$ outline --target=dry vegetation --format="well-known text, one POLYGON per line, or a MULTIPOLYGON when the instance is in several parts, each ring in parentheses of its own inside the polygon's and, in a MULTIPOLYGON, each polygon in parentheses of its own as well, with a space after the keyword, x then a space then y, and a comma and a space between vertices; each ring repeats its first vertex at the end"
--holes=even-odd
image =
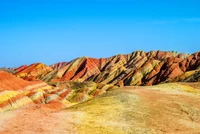
POLYGON ((200 133, 200 96, 199 83, 179 84, 181 83, 173 83, 169 84, 162 84, 157 86, 141 87, 127 87, 110 90, 103 94, 95 98, 63 110, 56 110, 49 105, 40 105, 21 109, 0 114, 1 124, 1 133, 25 133, 40 134, 47 133, 49 134, 62 133, 97 134, 103 134, 101 133, 112 134, 163 134, 167 133, 172 134, 180 134, 200 133), (10 116, 14 114, 16 116, 10 116), (5 116, 9 116, 6 119, 5 116))

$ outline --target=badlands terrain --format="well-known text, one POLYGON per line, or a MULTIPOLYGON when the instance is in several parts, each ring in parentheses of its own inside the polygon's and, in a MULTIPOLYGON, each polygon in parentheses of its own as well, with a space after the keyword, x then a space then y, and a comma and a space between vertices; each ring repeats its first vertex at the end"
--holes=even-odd
POLYGON ((0 75, 0 133, 5 134, 61 134, 65 133, 84 134, 100 134, 104 133, 109 134, 163 134, 167 133, 176 134, 196 134, 200 133, 200 51, 193 54, 179 54, 176 52, 153 51, 149 52, 138 51, 125 55, 118 55, 108 58, 95 59, 95 58, 84 57, 78 58, 69 62, 62 62, 51 65, 47 65, 40 63, 36 63, 29 65, 25 65, 15 68, 1 68, 0 75))

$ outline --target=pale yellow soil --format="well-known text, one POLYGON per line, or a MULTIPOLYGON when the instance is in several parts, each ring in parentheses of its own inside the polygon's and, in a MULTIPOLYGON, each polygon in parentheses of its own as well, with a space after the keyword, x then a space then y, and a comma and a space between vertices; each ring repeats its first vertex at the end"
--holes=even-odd
POLYGON ((174 84, 165 84, 153 87, 126 87, 109 91, 102 95, 92 100, 74 106, 67 109, 61 110, 59 108, 53 109, 49 106, 39 105, 34 105, 16 110, 2 113, 0 113, 0 133, 10 134, 66 134, 70 133, 87 134, 127 134, 200 134, 200 90, 198 89, 199 85, 195 83, 195 86, 182 85, 176 83, 174 84))

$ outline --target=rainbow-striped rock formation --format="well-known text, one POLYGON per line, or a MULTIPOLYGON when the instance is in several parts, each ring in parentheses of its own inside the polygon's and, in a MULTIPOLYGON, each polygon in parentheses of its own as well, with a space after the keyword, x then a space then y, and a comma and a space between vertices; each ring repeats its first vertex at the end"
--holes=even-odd
POLYGON ((62 62, 49 66, 41 63, 37 63, 29 65, 24 65, 17 68, 3 68, 0 72, 0 111, 5 111, 17 108, 29 104, 53 104, 58 105, 64 108, 93 98, 116 86, 152 85, 167 82, 193 82, 200 81, 200 52, 189 55, 190 54, 179 54, 175 52, 170 52, 152 51, 146 53, 142 51, 138 51, 125 55, 118 55, 108 58, 95 59, 95 58, 84 57, 78 58, 70 62, 62 62))
POLYGON ((59 107, 64 108, 87 100, 95 97, 105 92, 111 88, 113 88, 113 85, 97 84, 93 82, 86 82, 80 83, 76 82, 54 83, 49 83, 54 86, 49 85, 44 82, 40 81, 28 81, 24 80, 6 72, 2 71, 0 71, 0 112, 14 109, 30 104, 48 104, 59 105, 59 107))
POLYGON ((190 55, 188 54, 179 54, 175 52, 149 51, 151 52, 136 51, 130 54, 124 55, 118 55, 108 58, 95 59, 95 58, 84 57, 78 58, 70 62, 57 63, 51 66, 46 65, 39 63, 33 64, 29 66, 23 66, 15 69, 14 74, 15 75, 26 80, 42 80, 46 82, 76 81, 80 82, 87 81, 93 81, 97 83, 112 84, 121 86, 128 85, 132 86, 137 85, 153 85, 158 84, 162 82, 175 81, 199 81, 200 57, 200 52, 195 53, 190 55))
POLYGON ((0 111, 5 111, 13 109, 29 104, 33 103, 33 102, 30 98, 26 96, 27 93, 31 91, 37 91, 51 88, 49 85, 44 82, 40 81, 32 81, 32 82, 24 80, 8 73, 3 71, 0 71, 0 111))
POLYGON ((100 133, 112 134, 143 133, 151 134, 182 133, 200 133, 200 52, 192 54, 179 54, 175 52, 169 52, 153 51, 149 52, 137 51, 130 54, 124 55, 118 55, 108 58, 95 59, 95 58, 84 57, 78 58, 69 62, 62 62, 54 64, 50 66, 40 63, 36 63, 29 65, 23 65, 17 68, 2 68, 0 72, 0 133, 4 134, 11 133, 34 133, 41 134, 45 133, 49 134, 70 133, 87 133, 91 134, 100 133), (147 85, 145 86, 137 86, 139 85, 147 85))

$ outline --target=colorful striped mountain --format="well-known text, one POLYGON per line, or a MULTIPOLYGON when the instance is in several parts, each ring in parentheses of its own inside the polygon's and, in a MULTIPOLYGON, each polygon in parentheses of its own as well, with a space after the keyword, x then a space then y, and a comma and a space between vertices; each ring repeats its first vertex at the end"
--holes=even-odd
POLYGON ((154 85, 165 82, 178 81, 192 82, 193 81, 199 81, 200 67, 200 51, 193 54, 179 54, 175 52, 171 52, 153 51, 149 52, 137 51, 130 54, 124 55, 118 55, 108 58, 103 58, 97 59, 93 58, 85 57, 78 58, 69 62, 58 63, 50 66, 41 63, 37 63, 27 66, 27 65, 14 69, 14 71, 10 71, 16 76, 30 81, 35 80, 41 80, 46 82, 77 81, 81 82, 86 81, 92 81, 97 83, 112 84, 122 86, 148 85, 154 85))
POLYGON ((200 133, 200 51, 193 54, 180 54, 173 52, 152 51, 150 52, 137 51, 130 54, 124 55, 120 54, 109 58, 100 58, 100 59, 85 57, 78 58, 69 62, 61 62, 49 66, 42 63, 36 63, 29 65, 23 65, 17 68, 1 68, 0 75, 0 133, 37 133, 41 134, 46 133, 50 134, 69 133, 87 133, 91 134, 100 133, 116 134, 139 133, 155 134, 176 133, 200 133))

